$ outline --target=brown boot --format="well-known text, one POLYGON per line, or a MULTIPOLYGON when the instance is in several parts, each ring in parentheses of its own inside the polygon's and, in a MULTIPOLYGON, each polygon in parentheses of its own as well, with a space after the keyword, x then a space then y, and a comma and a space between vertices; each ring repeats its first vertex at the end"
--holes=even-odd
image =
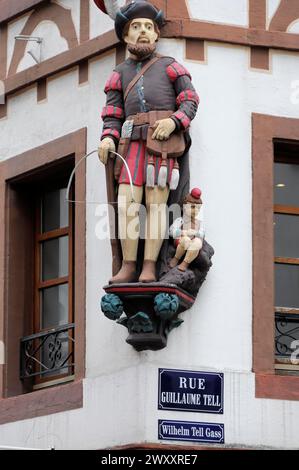
POLYGON ((144 260, 142 272, 139 278, 139 282, 148 283, 157 281, 156 274, 156 261, 144 260))
POLYGON ((117 275, 116 275, 110 279, 109 284, 128 283, 135 282, 136 280, 136 262, 134 261, 123 261, 122 266, 120 270, 117 275))
POLYGON ((178 267, 179 270, 183 272, 185 272, 188 267, 189 267, 189 263, 188 263, 185 261, 183 261, 178 267))
POLYGON ((176 267, 179 261, 176 257, 174 257, 170 260, 169 265, 172 269, 173 268, 176 267))

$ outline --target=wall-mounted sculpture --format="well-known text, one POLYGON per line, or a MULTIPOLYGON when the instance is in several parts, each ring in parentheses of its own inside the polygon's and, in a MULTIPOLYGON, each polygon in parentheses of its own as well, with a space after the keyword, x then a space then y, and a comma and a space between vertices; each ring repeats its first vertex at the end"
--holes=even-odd
POLYGON ((191 143, 188 129, 197 112, 199 98, 193 86, 189 72, 172 57, 161 56, 156 53, 156 46, 164 20, 163 12, 145 0, 131 2, 119 10, 117 0, 94 0, 98 7, 114 19, 117 37, 128 45, 129 58, 114 70, 105 87, 107 102, 102 114, 104 123, 98 157, 106 166, 108 201, 117 208, 117 215, 111 223, 116 222, 118 237, 112 241, 113 263, 113 274, 101 303, 103 314, 128 328, 129 334, 127 341, 137 349, 160 349, 166 346, 168 332, 182 323, 178 315, 193 304, 198 291, 211 265, 212 248, 205 240, 200 220, 201 192, 197 187, 189 194, 189 160, 188 153, 191 143), (119 158, 113 159, 116 149, 126 160, 127 166, 119 158))

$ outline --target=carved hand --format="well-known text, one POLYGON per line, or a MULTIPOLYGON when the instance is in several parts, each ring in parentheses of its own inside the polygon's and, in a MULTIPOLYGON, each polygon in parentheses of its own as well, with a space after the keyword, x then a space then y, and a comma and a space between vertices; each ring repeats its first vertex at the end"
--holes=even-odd
POLYGON ((154 125, 155 129, 156 128, 154 132, 152 137, 153 139, 162 140, 168 140, 171 134, 172 134, 176 127, 176 125, 173 119, 169 118, 165 119, 159 120, 157 120, 154 125))
POLYGON ((107 164, 109 152, 114 151, 115 151, 115 145, 114 140, 108 137, 102 140, 98 149, 98 155, 101 162, 105 165, 107 164))

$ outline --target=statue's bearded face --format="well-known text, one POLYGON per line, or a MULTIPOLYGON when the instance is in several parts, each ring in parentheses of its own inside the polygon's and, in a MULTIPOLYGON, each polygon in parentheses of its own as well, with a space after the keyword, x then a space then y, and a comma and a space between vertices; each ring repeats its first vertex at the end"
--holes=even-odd
POLYGON ((138 44, 151 45, 155 44, 158 38, 158 34, 155 27, 154 23, 151 19, 143 18, 138 18, 132 20, 126 35, 124 36, 124 40, 127 44, 138 45, 138 44))

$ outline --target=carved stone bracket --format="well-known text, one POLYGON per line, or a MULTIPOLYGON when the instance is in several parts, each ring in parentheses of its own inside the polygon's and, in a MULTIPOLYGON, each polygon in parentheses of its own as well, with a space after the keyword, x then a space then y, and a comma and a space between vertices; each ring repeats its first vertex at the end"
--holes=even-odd
POLYGON ((106 293, 101 300, 101 310, 107 318, 127 328, 129 333, 126 342, 134 347, 137 351, 148 350, 159 350, 166 347, 168 334, 183 323, 183 319, 178 316, 189 309, 194 303, 199 290, 206 278, 208 272, 212 265, 211 259, 214 254, 214 250, 205 240, 202 249, 197 257, 184 273, 177 268, 170 268, 169 261, 175 254, 175 248, 172 243, 166 243, 162 251, 159 270, 159 282, 146 283, 111 284, 104 287, 106 293))
POLYGON ((158 282, 145 285, 141 283, 122 284, 105 286, 104 289, 106 293, 101 300, 101 308, 106 317, 127 328, 129 332, 129 336, 126 340, 128 344, 132 345, 137 351, 148 350, 156 350, 163 349, 167 344, 167 336, 171 330, 178 327, 183 321, 178 315, 188 309, 193 305, 195 298, 182 289, 173 284, 161 283, 158 282))

